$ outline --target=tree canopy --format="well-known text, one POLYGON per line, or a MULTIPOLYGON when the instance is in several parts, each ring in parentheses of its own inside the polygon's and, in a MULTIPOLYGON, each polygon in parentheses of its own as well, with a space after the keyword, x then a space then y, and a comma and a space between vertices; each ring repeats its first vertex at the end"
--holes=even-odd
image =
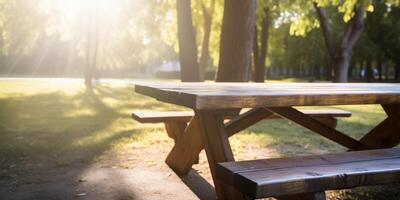
MULTIPOLYGON (((21 0, 0 0, 0 48, 1 74, 49 75, 72 76, 82 74, 89 58, 101 76, 122 76, 140 74, 155 74, 163 63, 179 61, 179 52, 177 4, 180 0, 153 1, 133 0, 66 1, 58 0, 38 0, 34 2, 21 0)), ((371 80, 399 79, 400 73, 399 16, 399 0, 266 0, 256 2, 254 29, 252 47, 252 61, 247 64, 252 66, 253 80, 261 80, 265 78, 304 77, 311 79, 333 79, 338 81, 355 80, 366 80, 368 75, 371 80), (336 75, 343 72, 344 79, 339 80, 336 75)), ((212 0, 188 1, 190 10, 192 25, 194 39, 193 44, 195 60, 200 74, 200 80, 205 78, 212 79, 220 61, 221 27, 223 28, 224 0, 212 0)))

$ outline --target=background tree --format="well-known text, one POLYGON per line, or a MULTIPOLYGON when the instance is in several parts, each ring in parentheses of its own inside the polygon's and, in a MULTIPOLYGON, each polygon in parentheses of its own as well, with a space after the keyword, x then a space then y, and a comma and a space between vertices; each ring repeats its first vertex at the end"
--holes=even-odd
POLYGON ((198 54, 192 21, 191 0, 176 0, 177 10, 178 35, 179 49, 179 57, 181 69, 181 81, 186 82, 195 82, 200 81, 200 75, 199 66, 197 60, 197 54, 198 54))
POLYGON ((215 6, 215 0, 211 0, 211 1, 208 6, 203 0, 201 3, 201 8, 204 22, 203 23, 203 36, 201 48, 201 53, 199 61, 199 64, 200 80, 204 82, 208 64, 210 59, 209 45, 210 43, 211 31, 215 6))
POLYGON ((247 82, 250 78, 250 69, 251 57, 254 33, 254 28, 256 13, 256 4, 255 0, 249 0, 245 1, 239 0, 224 1, 224 12, 222 28, 221 32, 220 55, 216 81, 221 82, 247 82))
POLYGON ((258 4, 258 10, 263 9, 257 12, 257 16, 262 19, 257 21, 262 21, 256 24, 254 31, 253 58, 253 67, 254 65, 252 76, 252 80, 255 82, 264 82, 265 77, 266 59, 268 47, 269 30, 271 26, 272 22, 271 10, 270 5, 266 5, 262 6, 258 4), (260 36, 260 42, 259 39, 259 34, 260 36))

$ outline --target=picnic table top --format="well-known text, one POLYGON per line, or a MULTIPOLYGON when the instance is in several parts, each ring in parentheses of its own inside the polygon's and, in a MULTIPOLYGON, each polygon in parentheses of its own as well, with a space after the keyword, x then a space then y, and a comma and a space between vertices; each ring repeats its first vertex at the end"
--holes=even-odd
POLYGON ((135 92, 152 97, 164 102, 175 104, 188 107, 195 109, 211 109, 234 108, 265 107, 313 106, 324 105, 343 105, 366 104, 393 104, 400 103, 400 84, 378 83, 140 83, 135 85, 135 92))

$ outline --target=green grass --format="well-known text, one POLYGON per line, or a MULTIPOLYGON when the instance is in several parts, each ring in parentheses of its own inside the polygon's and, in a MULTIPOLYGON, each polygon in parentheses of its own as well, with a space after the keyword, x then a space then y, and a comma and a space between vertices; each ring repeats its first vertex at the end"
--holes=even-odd
MULTIPOLYGON (((130 112, 134 109, 161 110, 172 109, 182 109, 175 106, 167 106, 160 103, 155 100, 134 94, 132 87, 123 87, 102 85, 94 87, 93 90, 88 90, 79 83, 69 82, 58 83, 57 81, 46 82, 30 81, 0 81, 0 157, 5 159, 12 160, 16 158, 26 157, 38 159, 52 155, 63 163, 69 163, 77 160, 88 161, 95 159, 105 151, 124 143, 144 137, 143 132, 150 129, 144 129, 130 118, 130 112)), ((157 131, 162 131, 162 126, 156 126, 157 131)))
MULTIPOLYGON (((22 162, 27 159, 33 163, 40 163, 45 161, 47 165, 62 167, 67 167, 75 163, 95 162, 102 159, 106 152, 119 150, 133 145, 135 151, 140 151, 140 147, 147 147, 155 144, 166 153, 171 143, 164 132, 163 125, 145 125, 136 123, 131 119, 130 114, 133 110, 156 110, 160 111, 175 110, 184 110, 185 108, 159 102, 153 99, 133 93, 133 86, 99 85, 90 90, 86 89, 81 83, 55 80, 40 81, 18 80, 0 80, 0 165, 7 165, 22 162)), ((240 160, 256 158, 314 154, 344 151, 346 149, 303 128, 285 120, 269 120, 256 124, 245 131, 232 137, 231 142, 236 158, 240 160)), ((379 106, 375 105, 361 106, 334 106, 354 113, 352 117, 339 120, 338 129, 356 138, 360 138, 373 127, 385 118, 385 114, 379 106)), ((375 188, 369 189, 362 188, 357 190, 347 190, 330 194, 332 199, 341 197, 351 199, 365 199, 375 195, 383 195, 382 199, 400 197, 400 191, 375 188)))

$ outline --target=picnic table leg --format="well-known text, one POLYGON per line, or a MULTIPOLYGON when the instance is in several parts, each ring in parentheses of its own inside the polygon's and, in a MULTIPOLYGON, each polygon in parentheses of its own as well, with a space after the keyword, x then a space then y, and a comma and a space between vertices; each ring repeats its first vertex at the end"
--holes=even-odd
POLYGON ((400 104, 391 104, 389 105, 382 105, 382 106, 386 113, 388 117, 373 129, 360 140, 361 143, 366 144, 374 148, 386 148, 393 147, 399 144, 400 140, 400 104))
MULTIPOLYGON (((173 122, 165 122, 165 126, 168 136, 174 140, 176 146, 177 143, 185 132, 185 130, 187 127, 187 123, 185 122, 177 122, 171 121, 173 122)), ((198 164, 199 160, 199 156, 198 155, 196 160, 194 160, 194 164, 198 164)))
POLYGON ((217 195, 219 200, 226 199, 245 199, 245 196, 241 193, 237 191, 232 187, 221 182, 216 178, 215 169, 217 163, 222 162, 234 161, 234 158, 225 128, 222 115, 219 113, 211 111, 195 111, 196 116, 198 116, 199 124, 199 129, 202 136, 203 141, 208 161, 213 180, 217 195))
MULTIPOLYGON (((196 114, 189 123, 189 124, 184 131, 185 132, 175 139, 175 144, 167 157, 166 162, 176 173, 181 175, 186 174, 190 171, 192 165, 198 163, 198 158, 199 154, 203 148, 203 144, 201 134, 199 130, 199 122, 198 117, 196 114)), ((229 137, 240 131, 254 124, 263 119, 274 114, 261 108, 258 109, 253 109, 231 120, 226 126, 229 137)), ((176 129, 170 129, 170 131, 175 132, 176 129)), ((169 129, 167 126, 167 132, 169 129)))
POLYGON ((176 140, 174 146, 168 155, 166 161, 165 161, 169 166, 172 169, 179 175, 187 174, 190 170, 193 164, 197 163, 199 154, 203 147, 201 136, 199 132, 198 123, 198 117, 194 116, 191 120, 186 128, 184 133, 176 140))
POLYGON ((171 138, 175 141, 177 141, 183 134, 187 126, 187 123, 183 122, 165 122, 165 128, 168 135, 171 138))

